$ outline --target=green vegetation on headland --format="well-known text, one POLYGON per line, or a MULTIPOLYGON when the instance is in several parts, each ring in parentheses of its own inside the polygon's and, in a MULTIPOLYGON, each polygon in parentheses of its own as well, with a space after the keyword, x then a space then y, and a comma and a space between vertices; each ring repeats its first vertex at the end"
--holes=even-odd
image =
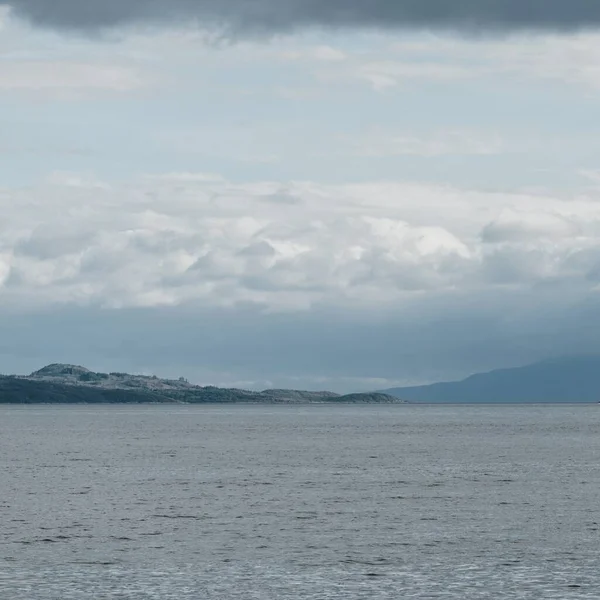
POLYGON ((0 376, 0 404, 21 404, 50 403, 54 404, 95 403, 258 403, 270 404, 285 403, 374 403, 391 404, 404 403, 399 398, 383 393, 363 393, 340 395, 330 392, 317 392, 271 389, 260 392, 238 389, 193 385, 182 378, 178 380, 161 379, 153 376, 133 375, 125 373, 97 373, 80 366, 60 364, 52 364, 27 376, 0 376))

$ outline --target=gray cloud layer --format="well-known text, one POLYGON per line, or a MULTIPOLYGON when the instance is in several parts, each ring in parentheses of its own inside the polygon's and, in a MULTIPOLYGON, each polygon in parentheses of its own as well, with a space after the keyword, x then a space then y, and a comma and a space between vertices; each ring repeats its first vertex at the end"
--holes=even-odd
POLYGON ((412 28, 433 28, 469 30, 569 29, 594 27, 600 24, 600 3, 596 0, 124 0, 12 0, 11 4, 18 13, 36 23, 47 26, 87 29, 94 29, 117 26, 141 21, 158 22, 174 19, 196 19, 208 25, 222 27, 234 32, 279 32, 298 28, 316 26, 337 27, 412 28))
POLYGON ((595 328, 589 326, 600 318, 597 300, 589 297, 572 305, 551 291, 513 298, 510 294, 491 294, 466 306, 466 299, 446 297, 398 314, 343 311, 317 311, 295 315, 261 313, 254 310, 205 309, 190 305, 166 308, 111 310, 70 307, 29 314, 0 312, 0 372, 26 373, 53 361, 82 363, 94 369, 153 373, 171 377, 185 376, 195 382, 258 388, 270 386, 351 391, 388 387, 399 381, 424 381, 459 378, 473 371, 523 364, 547 357, 600 351, 595 328))

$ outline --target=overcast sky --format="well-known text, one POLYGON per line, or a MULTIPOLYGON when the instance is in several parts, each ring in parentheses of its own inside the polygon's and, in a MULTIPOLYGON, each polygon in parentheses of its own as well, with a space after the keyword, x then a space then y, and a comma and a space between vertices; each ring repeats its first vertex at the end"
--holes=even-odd
POLYGON ((49 362, 74 362, 98 370, 121 370, 187 377, 194 382, 259 388, 281 386, 346 391, 458 378, 483 369, 522 364, 551 356, 599 351, 600 203, 600 4, 582 0, 408 1, 310 0, 131 0, 14 0, 13 7, 0 5, 0 372, 29 372, 49 362))

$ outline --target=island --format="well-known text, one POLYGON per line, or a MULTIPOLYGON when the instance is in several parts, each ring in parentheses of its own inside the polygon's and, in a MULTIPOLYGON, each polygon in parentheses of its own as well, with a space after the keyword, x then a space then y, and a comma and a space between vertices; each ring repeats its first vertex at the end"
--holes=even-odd
POLYGON ((0 404, 81 404, 104 403, 171 403, 188 404, 211 403, 281 404, 338 403, 401 404, 406 402, 397 397, 381 392, 341 394, 325 391, 309 391, 274 389, 259 391, 196 385, 183 378, 174 380, 145 375, 138 375, 118 372, 106 373, 95 372, 81 366, 65 364, 51 364, 26 376, 10 375, 0 376, 0 404))

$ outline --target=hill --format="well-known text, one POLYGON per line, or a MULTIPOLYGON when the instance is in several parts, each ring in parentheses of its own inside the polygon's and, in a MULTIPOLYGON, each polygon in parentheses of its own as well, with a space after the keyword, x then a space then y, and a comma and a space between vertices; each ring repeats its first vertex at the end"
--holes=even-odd
POLYGON ((410 402, 431 403, 592 403, 600 401, 600 356, 585 356, 552 359, 521 367, 497 370, 473 375, 461 381, 438 383, 430 385, 389 389, 384 392, 405 399, 410 402))
POLYGON ((231 388, 195 385, 182 378, 176 380, 162 379, 157 377, 116 372, 110 373, 98 373, 77 365, 51 364, 27 376, 0 376, 0 404, 57 403, 264 403, 272 404, 281 403, 403 403, 397 397, 381 393, 339 395, 331 392, 315 392, 294 390, 271 389, 260 392, 231 388))

